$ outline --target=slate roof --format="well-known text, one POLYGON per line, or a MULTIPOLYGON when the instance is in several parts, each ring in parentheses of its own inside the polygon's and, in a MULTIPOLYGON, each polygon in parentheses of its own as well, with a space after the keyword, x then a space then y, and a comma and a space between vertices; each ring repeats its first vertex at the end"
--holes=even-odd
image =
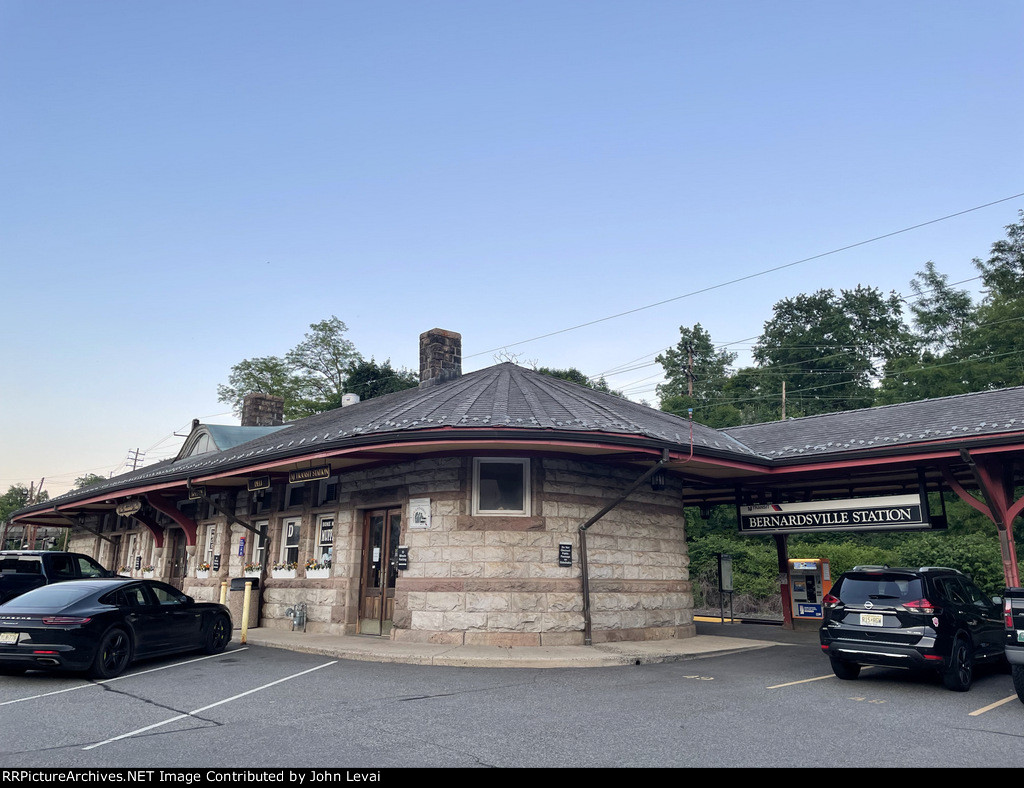
POLYGON ((59 497, 25 511, 38 510, 100 494, 235 470, 318 452, 418 439, 431 431, 443 430, 446 437, 556 437, 595 442, 605 441, 688 450, 692 431, 694 454, 767 465, 803 458, 832 459, 844 453, 1014 432, 1024 439, 1024 388, 1014 388, 718 430, 689 420, 508 363, 503 363, 464 375, 446 383, 398 392, 295 421, 253 440, 219 451, 156 464, 59 497))
POLYGON ((1024 387, 1016 387, 794 419, 735 427, 722 430, 757 454, 771 460, 788 459, 799 457, 823 457, 839 453, 1003 434, 1024 432, 1024 387))

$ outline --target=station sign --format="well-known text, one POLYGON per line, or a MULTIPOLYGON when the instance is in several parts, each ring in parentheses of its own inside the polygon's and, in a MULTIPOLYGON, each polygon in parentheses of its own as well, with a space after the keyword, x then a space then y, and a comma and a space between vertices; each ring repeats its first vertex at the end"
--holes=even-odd
POLYGON ((116 514, 119 516, 130 516, 138 512, 142 507, 142 502, 138 499, 132 499, 121 503, 116 506, 116 514))
POLYGON ((293 471, 289 472, 289 483, 293 484, 330 478, 331 472, 331 465, 321 466, 293 471))
POLYGON ((920 495, 911 494, 866 498, 848 499, 803 503, 767 504, 738 507, 739 529, 741 533, 795 533, 833 531, 916 530, 932 528, 926 502, 920 495))

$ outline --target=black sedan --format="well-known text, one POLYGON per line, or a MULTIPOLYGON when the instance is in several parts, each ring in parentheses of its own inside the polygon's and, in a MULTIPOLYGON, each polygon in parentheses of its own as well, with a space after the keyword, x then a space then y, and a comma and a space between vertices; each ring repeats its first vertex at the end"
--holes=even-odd
POLYGON ((0 671, 9 674, 34 669, 52 669, 86 671, 91 677, 105 679, 119 675, 135 660, 186 651, 201 650, 211 654, 223 651, 231 639, 232 625, 228 608, 219 604, 198 602, 169 585, 156 581, 115 577, 68 581, 33 589, 0 606, 0 671))

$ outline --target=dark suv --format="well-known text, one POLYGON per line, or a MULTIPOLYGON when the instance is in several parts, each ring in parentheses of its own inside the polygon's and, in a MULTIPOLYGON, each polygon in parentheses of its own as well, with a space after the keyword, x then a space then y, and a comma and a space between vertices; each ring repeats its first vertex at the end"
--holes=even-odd
POLYGON ((1004 660, 1004 627, 1001 598, 987 598, 967 576, 952 568, 924 567, 916 569, 860 566, 842 575, 823 599, 824 619, 819 632, 822 650, 829 656, 834 674, 842 679, 856 679, 862 665, 936 669, 949 689, 962 692, 971 689, 975 662, 1004 660))

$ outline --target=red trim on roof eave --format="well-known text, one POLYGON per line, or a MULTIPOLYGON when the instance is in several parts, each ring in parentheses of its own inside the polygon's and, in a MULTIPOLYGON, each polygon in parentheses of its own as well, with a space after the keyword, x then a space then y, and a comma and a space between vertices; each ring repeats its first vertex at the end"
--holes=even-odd
MULTIPOLYGON (((431 446, 441 444, 450 445, 450 440, 425 440, 421 441, 403 441, 320 451, 288 458, 272 460, 255 465, 212 474, 192 477, 193 483, 202 483, 241 474, 261 471, 292 463, 352 455, 368 449, 379 451, 383 449, 431 446)), ((656 447, 613 444, 598 442, 555 440, 541 440, 522 438, 494 438, 490 439, 466 439, 474 443, 569 448, 594 448, 613 452, 648 453, 655 459, 660 458, 662 449, 656 447)), ((693 455, 694 459, 698 456, 703 463, 753 472, 767 472, 765 467, 738 461, 693 455)), ((670 451, 670 462, 686 462, 690 459, 689 447, 670 451)))
MULTIPOLYGON (((837 468, 849 468, 919 462, 923 460, 960 460, 959 449, 965 447, 961 444, 943 451, 906 453, 882 457, 850 459, 844 460, 840 459, 827 462, 806 463, 770 469, 770 475, 776 475, 821 470, 833 470, 837 468)), ((1016 451, 1024 451, 1024 444, 1011 444, 995 447, 984 447, 977 449, 971 449, 972 453, 1006 453, 1016 451)))

